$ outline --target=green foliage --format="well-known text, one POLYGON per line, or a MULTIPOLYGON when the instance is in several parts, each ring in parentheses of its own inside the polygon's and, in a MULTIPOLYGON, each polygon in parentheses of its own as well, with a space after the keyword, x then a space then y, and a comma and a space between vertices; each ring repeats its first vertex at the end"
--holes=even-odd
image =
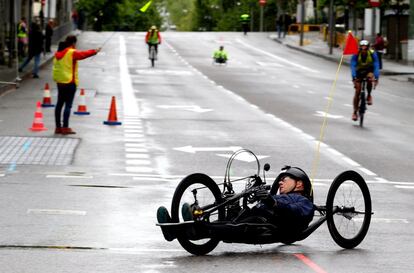
POLYGON ((102 30, 107 31, 119 30, 124 31, 145 31, 152 25, 160 26, 162 22, 162 19, 157 8, 157 4, 155 0, 153 2, 148 10, 144 14, 138 10, 150 0, 79 0, 76 4, 77 9, 84 12, 89 26, 93 28, 93 30, 100 31, 102 30))
MULTIPOLYGON (((167 0, 167 8, 170 14, 171 23, 177 25, 179 30, 212 31, 237 31, 241 30, 240 15, 244 13, 253 14, 253 21, 254 29, 258 31, 260 16, 260 8, 258 0, 167 0), (183 13, 184 8, 187 12, 183 13)), ((285 11, 290 10, 289 2, 296 2, 296 0, 282 1, 284 0, 268 0, 264 8, 264 30, 274 30, 278 7, 276 1, 280 2, 283 7, 286 7, 285 11)))

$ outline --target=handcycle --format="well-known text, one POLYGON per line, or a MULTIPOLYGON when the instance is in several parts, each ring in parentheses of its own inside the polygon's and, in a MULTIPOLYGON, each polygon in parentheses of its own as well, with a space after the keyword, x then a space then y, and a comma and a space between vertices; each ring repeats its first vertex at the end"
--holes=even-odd
POLYGON ((213 57, 212 60, 212 64, 215 65, 221 65, 219 66, 223 65, 226 66, 228 62, 228 59, 221 57, 213 57))
POLYGON ((229 158, 226 168, 224 182, 218 184, 206 174, 194 173, 184 178, 178 185, 173 195, 171 209, 171 221, 166 223, 157 223, 161 228, 167 241, 177 240, 185 250, 194 255, 204 255, 212 251, 220 241, 227 243, 266 244, 276 243, 291 244, 305 239, 326 221, 332 238, 340 246, 347 249, 351 249, 359 245, 363 240, 368 232, 372 212, 370 192, 363 177, 356 172, 351 170, 345 171, 338 175, 333 181, 329 189, 325 205, 314 205, 315 213, 319 218, 312 221, 303 231, 290 233, 281 233, 277 225, 271 222, 251 220, 239 221, 244 213, 250 210, 251 206, 259 201, 255 198, 255 193, 264 189, 275 195, 279 187, 277 181, 271 186, 266 184, 265 172, 270 169, 270 164, 265 164, 263 170, 263 181, 260 176, 260 162, 252 151, 245 149, 238 150, 229 158), (231 179, 230 172, 233 160, 241 153, 247 153, 254 157, 257 165, 257 172, 253 175, 235 179, 231 179), (238 193, 234 191, 233 182, 246 181, 245 188, 238 193), (181 215, 180 208, 184 208, 183 204, 190 204, 192 220, 185 216, 185 210, 181 215), (219 185, 223 185, 223 190, 219 190, 219 185))

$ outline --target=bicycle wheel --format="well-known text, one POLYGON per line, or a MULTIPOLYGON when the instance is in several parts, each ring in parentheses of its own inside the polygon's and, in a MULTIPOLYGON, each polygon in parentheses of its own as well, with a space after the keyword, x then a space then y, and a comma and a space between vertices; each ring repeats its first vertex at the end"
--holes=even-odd
MULTIPOLYGON (((202 207, 220 202, 222 199, 220 190, 217 184, 208 176, 204 174, 196 173, 188 176, 181 181, 177 187, 172 200, 171 214, 173 222, 180 222, 184 221, 181 212, 182 204, 187 203, 193 206, 197 202, 198 207, 202 207)), ((191 240, 185 237, 185 235, 179 235, 177 239, 183 248, 195 255, 205 255, 214 249, 218 245, 219 240, 213 238, 197 240, 191 240)), ((225 214, 224 206, 216 212, 211 214, 208 219, 204 220, 212 222, 218 220, 224 220, 225 214)))
POLYGON ((371 214, 372 210, 369 190, 363 178, 357 172, 350 170, 342 173, 335 178, 328 192, 326 207, 327 222, 330 234, 335 242, 340 246, 347 249, 353 248, 360 244, 367 234, 371 219, 371 214))
POLYGON ((366 103, 365 92, 361 92, 360 104, 359 109, 359 117, 360 115, 359 124, 362 128, 363 127, 364 117, 364 116, 366 109, 366 103))

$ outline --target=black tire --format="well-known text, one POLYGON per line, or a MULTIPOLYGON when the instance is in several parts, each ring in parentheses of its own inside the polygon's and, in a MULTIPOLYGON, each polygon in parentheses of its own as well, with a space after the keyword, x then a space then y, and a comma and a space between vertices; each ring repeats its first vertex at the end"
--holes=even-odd
POLYGON ((366 183, 362 176, 354 171, 350 170, 342 173, 334 179, 328 193, 326 207, 327 222, 330 234, 335 242, 340 246, 347 249, 353 248, 360 244, 365 237, 368 231, 371 219, 372 210, 370 193, 366 183), (337 207, 339 207, 339 212, 332 211, 337 207))
MULTIPOLYGON (((197 188, 197 199, 201 207, 206 205, 220 202, 222 198, 221 192, 217 184, 207 175, 199 173, 195 173, 188 176, 180 182, 176 189, 173 197, 171 210, 172 222, 179 222, 183 221, 181 214, 181 208, 183 203, 189 203, 190 205, 194 203, 194 198, 190 189, 197 188)), ((182 247, 189 252, 195 255, 204 255, 212 251, 218 244, 219 240, 213 238, 194 241, 190 240, 183 235, 179 235, 177 238, 182 247)), ((212 219, 206 219, 209 220, 224 220, 225 216, 225 208, 220 208, 217 213, 211 216, 212 219)))
POLYGON ((155 65, 155 59, 153 58, 151 58, 151 66, 154 67, 155 65))
POLYGON ((359 122, 360 127, 363 127, 364 115, 364 113, 360 113, 359 122))

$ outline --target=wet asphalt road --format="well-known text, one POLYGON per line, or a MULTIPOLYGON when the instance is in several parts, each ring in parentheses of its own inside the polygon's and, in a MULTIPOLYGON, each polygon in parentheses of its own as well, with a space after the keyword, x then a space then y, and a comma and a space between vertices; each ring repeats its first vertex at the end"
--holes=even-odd
MULTIPOLYGON (((91 116, 71 116, 71 125, 79 134, 64 138, 77 145, 72 154, 61 146, 55 151, 60 157, 69 156, 71 164, 16 162, 7 161, 4 143, 0 165, 0 190, 2 213, 0 219, 0 263, 4 272, 202 272, 275 272, 409 272, 413 269, 409 259, 413 253, 412 233, 413 152, 413 103, 412 84, 383 77, 374 95, 374 105, 368 109, 365 128, 356 127, 350 119, 352 90, 347 66, 340 70, 320 157, 319 167, 315 179, 315 203, 324 204, 330 183, 336 175, 345 170, 355 169, 368 181, 373 201, 374 216, 367 237, 356 250, 343 250, 333 242, 325 224, 304 241, 288 246, 277 244, 260 246, 222 243, 207 257, 194 257, 184 251, 176 241, 167 243, 156 226, 155 211, 159 205, 170 207, 175 185, 189 173, 203 172, 220 181, 224 173, 227 157, 236 146, 250 149, 272 165, 269 177, 274 178, 283 165, 297 165, 310 173, 315 159, 315 149, 329 94, 337 69, 336 64, 290 50, 260 34, 250 34, 246 37, 236 33, 165 33, 155 68, 150 68, 142 33, 82 33, 78 47, 83 49, 105 45, 103 53, 80 64, 81 86, 87 90, 86 99, 91 116), (123 124, 117 127, 104 126, 112 96, 116 96, 118 117, 123 124), (229 53, 230 61, 227 66, 212 66, 211 54, 221 44, 229 53), (295 254, 304 254, 313 264, 307 264, 295 254)), ((0 137, 29 137, 26 142, 16 144, 16 150, 25 145, 24 153, 38 145, 34 140, 39 137, 60 138, 53 135, 53 109, 43 109, 46 132, 32 133, 26 129, 31 125, 36 100, 41 99, 44 82, 51 82, 51 65, 41 72, 41 79, 24 82, 19 90, 3 95, 0 99, 0 137)), ((247 170, 255 170, 251 163, 237 162, 247 170)), ((56 90, 51 90, 54 101, 56 90)))

